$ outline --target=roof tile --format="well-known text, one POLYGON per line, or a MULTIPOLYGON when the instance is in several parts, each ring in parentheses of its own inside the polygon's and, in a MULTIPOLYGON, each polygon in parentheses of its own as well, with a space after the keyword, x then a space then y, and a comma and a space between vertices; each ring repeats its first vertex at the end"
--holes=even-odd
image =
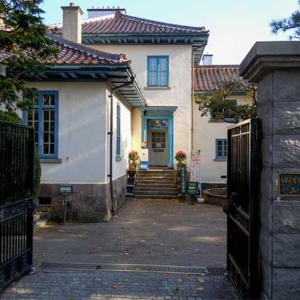
MULTIPOLYGON (((82 34, 94 34, 98 33, 107 34, 115 33, 122 34, 130 34, 139 33, 158 34, 164 33, 173 34, 201 33, 209 33, 204 27, 196 27, 173 24, 150 20, 142 18, 135 17, 123 14, 119 11, 114 14, 98 17, 87 19, 82 21, 82 34)), ((62 32, 62 24, 57 24, 50 26, 59 28, 58 32, 62 32)))
MULTIPOLYGON (((59 65, 88 65, 119 64, 123 64, 128 62, 124 54, 114 54, 93 49, 88 47, 81 44, 75 43, 55 35, 47 34, 47 36, 53 40, 55 45, 59 50, 58 58, 50 62, 59 65)), ((0 62, 12 56, 11 54, 2 50, 0 52, 0 62)))
POLYGON ((204 66, 199 66, 194 69, 194 90, 199 92, 204 91, 211 91, 216 89, 216 83, 223 81, 229 78, 234 78, 243 82, 245 82, 243 78, 239 76, 239 65, 202 65, 204 66))

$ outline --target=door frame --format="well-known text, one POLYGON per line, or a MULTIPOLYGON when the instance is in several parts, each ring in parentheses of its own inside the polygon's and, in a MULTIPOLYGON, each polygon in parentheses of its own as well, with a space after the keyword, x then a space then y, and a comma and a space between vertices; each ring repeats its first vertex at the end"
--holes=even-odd
POLYGON ((173 114, 177 107, 147 107, 145 108, 141 108, 142 127, 141 134, 141 141, 146 141, 148 144, 148 120, 167 120, 168 124, 167 131, 168 129, 168 167, 173 169, 174 165, 174 119, 173 114))

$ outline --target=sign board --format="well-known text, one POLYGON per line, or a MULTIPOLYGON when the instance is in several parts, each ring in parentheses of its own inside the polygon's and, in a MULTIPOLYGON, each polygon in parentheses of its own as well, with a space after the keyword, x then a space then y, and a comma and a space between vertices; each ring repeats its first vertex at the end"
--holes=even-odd
POLYGON ((148 149, 143 149, 143 147, 140 151, 140 161, 141 159, 140 166, 140 170, 148 170, 149 168, 149 156, 148 149))
POLYGON ((279 173, 278 176, 278 196, 281 197, 289 197, 300 198, 300 173, 279 173))
POLYGON ((198 191, 198 182, 188 182, 187 190, 187 194, 196 195, 198 191))
POLYGON ((60 188, 60 192, 63 193, 72 193, 73 189, 73 186, 71 185, 61 185, 60 188))
POLYGON ((186 165, 182 164, 180 166, 180 193, 181 195, 185 195, 186 193, 186 165))
POLYGON ((196 151, 192 151, 192 155, 190 169, 190 180, 194 182, 195 181, 201 182, 200 181, 200 150, 196 151))

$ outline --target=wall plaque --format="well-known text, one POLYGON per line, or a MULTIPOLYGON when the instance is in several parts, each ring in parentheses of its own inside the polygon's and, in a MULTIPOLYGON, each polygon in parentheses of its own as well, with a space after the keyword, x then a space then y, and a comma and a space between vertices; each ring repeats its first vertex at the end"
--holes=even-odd
POLYGON ((182 164, 180 166, 180 194, 182 195, 186 195, 186 165, 182 164))
POLYGON ((300 198, 300 173, 278 173, 278 196, 281 197, 287 197, 300 198))

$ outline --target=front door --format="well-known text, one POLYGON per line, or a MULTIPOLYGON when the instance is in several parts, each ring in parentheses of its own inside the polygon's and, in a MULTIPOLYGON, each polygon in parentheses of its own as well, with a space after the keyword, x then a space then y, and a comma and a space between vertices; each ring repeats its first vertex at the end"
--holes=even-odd
POLYGON ((149 165, 152 166, 167 166, 168 164, 168 131, 158 130, 152 130, 148 132, 149 150, 149 165))

